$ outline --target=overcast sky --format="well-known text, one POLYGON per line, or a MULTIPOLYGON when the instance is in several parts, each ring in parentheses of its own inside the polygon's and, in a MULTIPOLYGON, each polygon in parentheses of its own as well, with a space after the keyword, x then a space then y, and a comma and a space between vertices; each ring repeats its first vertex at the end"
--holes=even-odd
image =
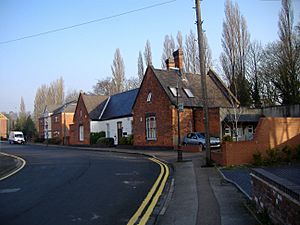
MULTIPOLYGON (((37 88, 43 84, 48 84, 62 76, 65 82, 66 92, 73 89, 87 91, 91 91, 93 86, 98 80, 111 75, 111 66, 116 48, 120 48, 125 64, 126 77, 137 76, 137 61, 139 50, 143 51, 148 38, 151 43, 154 68, 160 68, 164 37, 167 34, 172 34, 175 39, 178 29, 184 36, 192 29, 196 34, 194 0, 177 0, 155 7, 146 9, 105 20, 66 30, 12 42, 0 44, 0 112, 19 111, 20 100, 23 95, 27 111, 33 111, 34 98, 37 88)), ((65 1, 57 0, 47 0, 43 1, 35 0, 0 0, 0 43, 47 31, 108 17, 168 1, 169 0, 131 0, 123 1, 69 0, 65 1)), ((264 44, 278 39, 277 31, 278 15, 281 5, 280 0, 237 0, 241 12, 245 17, 252 40, 258 40, 264 44)), ((215 66, 219 61, 219 56, 222 50, 221 44, 222 24, 224 17, 224 0, 201 0, 203 27, 207 35, 215 66)), ((299 20, 300 0, 293 0, 294 14, 295 25, 299 20)))

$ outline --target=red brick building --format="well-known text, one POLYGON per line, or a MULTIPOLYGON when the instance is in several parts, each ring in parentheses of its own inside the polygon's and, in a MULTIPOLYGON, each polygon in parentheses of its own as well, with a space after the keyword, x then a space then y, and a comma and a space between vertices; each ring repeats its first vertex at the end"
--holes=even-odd
POLYGON ((73 101, 66 103, 63 105, 54 110, 52 116, 51 114, 52 134, 52 138, 58 138, 61 142, 63 144, 67 144, 69 143, 70 135, 69 128, 70 130, 70 124, 73 124, 73 119, 75 110, 77 103, 76 101, 73 101))
POLYGON ((73 119, 73 123, 70 127, 70 144, 75 145, 81 144, 90 145, 90 135, 92 126, 92 122, 99 120, 99 116, 103 108, 104 104, 100 104, 107 99, 107 96, 93 95, 82 93, 80 93, 77 103, 73 119))
MULTIPOLYGON (((145 146, 172 147, 177 145, 178 136, 177 125, 177 100, 182 109, 180 116, 180 133, 182 139, 188 132, 195 131, 204 131, 203 110, 203 100, 201 92, 201 76, 197 74, 186 73, 182 72, 183 58, 183 54, 180 49, 173 53, 174 59, 170 59, 166 60, 168 70, 155 69, 152 65, 148 67, 143 80, 133 107, 133 122, 134 146, 145 146)), ((210 133, 216 136, 220 136, 221 129, 220 112, 220 107, 230 107, 232 102, 237 100, 219 78, 214 71, 210 70, 206 76, 207 84, 209 111, 210 133)))
POLYGON ((8 118, 4 115, 1 113, 0 114, 0 141, 2 137, 3 138, 7 138, 8 128, 8 118))

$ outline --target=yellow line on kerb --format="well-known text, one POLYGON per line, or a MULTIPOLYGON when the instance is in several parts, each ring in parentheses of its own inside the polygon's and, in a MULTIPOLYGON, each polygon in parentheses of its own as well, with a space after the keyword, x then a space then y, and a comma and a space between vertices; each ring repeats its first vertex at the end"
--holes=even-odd
POLYGON ((152 197, 153 197, 153 201, 152 201, 143 217, 142 218, 139 224, 145 224, 149 218, 157 202, 159 196, 160 196, 164 186, 167 178, 169 174, 169 171, 167 166, 159 161, 153 158, 149 158, 149 160, 150 160, 158 164, 159 164, 161 172, 160 173, 154 184, 144 200, 143 201, 141 205, 135 213, 131 218, 127 224, 128 225, 134 225, 150 201, 152 197), (166 169, 166 173, 162 183, 161 184, 157 192, 154 197, 153 196, 160 182, 165 171, 165 167, 166 169), (141 222, 144 221, 143 223, 141 222))
POLYGON ((17 169, 5 176, 4 177, 0 177, 0 181, 1 181, 15 174, 21 170, 23 169, 26 164, 26 161, 20 157, 14 155, 8 154, 1 152, 0 153, 0 154, 12 157, 17 159, 21 161, 22 163, 21 167, 17 169))

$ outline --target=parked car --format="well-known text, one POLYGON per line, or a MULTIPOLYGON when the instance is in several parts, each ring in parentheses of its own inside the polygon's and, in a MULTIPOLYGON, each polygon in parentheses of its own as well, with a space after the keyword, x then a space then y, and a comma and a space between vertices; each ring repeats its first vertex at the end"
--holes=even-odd
POLYGON ((16 143, 21 144, 25 144, 25 140, 24 137, 23 132, 19 131, 11 131, 9 135, 9 139, 8 140, 9 144, 12 144, 16 143))
MULTIPOLYGON (((188 133, 185 137, 183 141, 183 144, 186 145, 201 145, 205 148, 206 147, 205 142, 205 133, 197 132, 191 132, 193 133, 188 133)), ((221 146, 220 141, 221 140, 217 137, 210 136, 210 146, 213 148, 219 148, 221 146)))

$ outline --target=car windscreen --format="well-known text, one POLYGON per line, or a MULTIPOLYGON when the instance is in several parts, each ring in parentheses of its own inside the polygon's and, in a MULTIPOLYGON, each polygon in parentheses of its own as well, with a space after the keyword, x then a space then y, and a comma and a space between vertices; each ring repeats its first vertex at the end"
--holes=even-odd
POLYGON ((23 135, 21 134, 15 134, 15 137, 19 138, 23 138, 23 135))

